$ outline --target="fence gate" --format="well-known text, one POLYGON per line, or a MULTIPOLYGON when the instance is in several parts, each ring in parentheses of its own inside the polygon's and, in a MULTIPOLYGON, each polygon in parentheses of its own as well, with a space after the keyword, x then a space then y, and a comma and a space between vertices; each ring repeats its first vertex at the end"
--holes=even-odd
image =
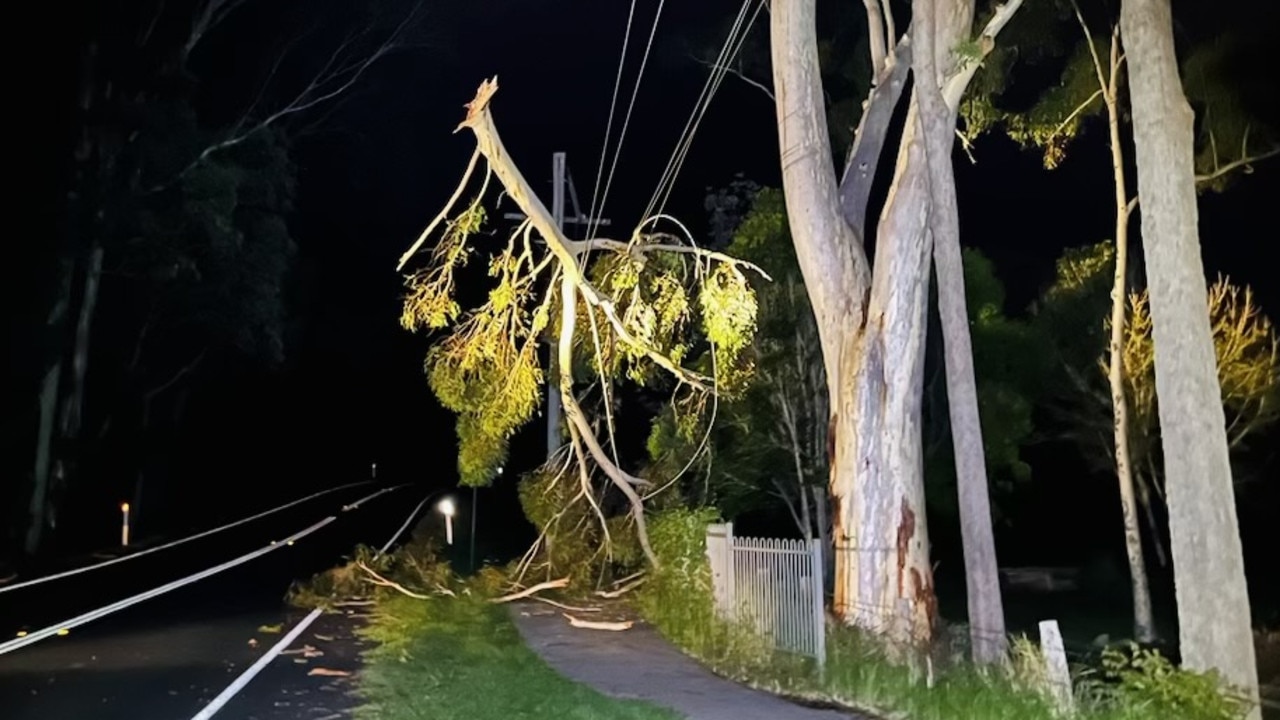
POLYGON ((747 625, 778 649, 814 657, 821 664, 825 662, 825 624, 822 549, 819 541, 734 537, 732 523, 709 525, 707 531, 707 553, 712 573, 713 594, 717 612, 721 617, 747 625))

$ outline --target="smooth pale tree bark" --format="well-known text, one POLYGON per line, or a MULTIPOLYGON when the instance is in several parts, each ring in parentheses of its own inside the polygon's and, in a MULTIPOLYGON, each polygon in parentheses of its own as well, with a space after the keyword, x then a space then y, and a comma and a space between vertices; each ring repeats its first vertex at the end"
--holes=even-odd
POLYGON ((861 237, 843 218, 825 116, 818 58, 813 0, 781 0, 772 6, 771 38, 783 177, 789 220, 798 258, 818 324, 831 403, 829 446, 836 554, 835 611, 845 621, 880 633, 889 641, 912 644, 931 637, 935 605, 924 516, 919 427, 920 382, 924 323, 924 283, 918 281, 927 269, 927 243, 923 225, 927 187, 920 169, 922 149, 913 130, 903 142, 889 205, 881 221, 876 263, 881 282, 874 285, 861 237), (905 282, 885 283, 891 277, 907 278, 905 282))
MULTIPOLYGON (((784 188, 793 243, 818 324, 832 412, 828 434, 835 555, 834 610, 845 622, 878 632, 894 646, 908 646, 931 638, 936 611, 924 506, 920 416, 930 241, 926 226, 930 189, 915 100, 911 100, 889 195, 879 215, 874 264, 868 262, 864 244, 869 188, 901 88, 907 38, 885 53, 851 149, 844 187, 837 185, 826 122, 818 59, 814 0, 778 0, 771 7, 771 47, 784 188)), ((937 19, 935 43, 951 59, 953 49, 970 31, 972 3, 948 3, 937 19)), ((955 107, 977 65, 969 61, 947 76, 941 95, 955 107)), ((891 13, 880 3, 871 3, 885 27, 871 26, 872 35, 891 33, 891 13)), ((1012 9, 988 35, 994 37, 1012 9)))
POLYGON ((1000 662, 1007 656, 1007 642, 991 516, 990 501, 964 283, 954 171, 950 157, 958 111, 945 103, 940 87, 950 69, 947 39, 938 36, 936 18, 953 27, 971 22, 972 8, 951 0, 913 0, 914 75, 931 192, 930 219, 943 339, 948 401, 957 478, 972 657, 979 665, 1000 662), (944 20, 951 13, 962 14, 950 24, 944 20))
POLYGON ((1169 0, 1124 0, 1120 19, 1128 59, 1143 236, 1152 315, 1156 383, 1180 630, 1181 653, 1184 665, 1193 669, 1216 669, 1255 702, 1250 717, 1259 719, 1257 669, 1250 622, 1251 618, 1220 393, 1199 242, 1193 154, 1193 113, 1185 98, 1178 73, 1169 0))
MULTIPOLYGON (((1113 411, 1113 438, 1117 477, 1121 501, 1126 554, 1131 576, 1135 638, 1143 642, 1155 641, 1155 632, 1150 590, 1141 535, 1129 440, 1130 428, 1124 361, 1127 308, 1128 232, 1130 216, 1135 204, 1128 196, 1120 129, 1119 84, 1120 69, 1123 62, 1118 25, 1114 28, 1105 72, 1087 26, 1077 10, 1094 65, 1107 114, 1112 165, 1115 208, 1115 263, 1111 303, 1108 372, 1108 380, 1113 411)), ((1159 532, 1154 523, 1151 531, 1159 532)))

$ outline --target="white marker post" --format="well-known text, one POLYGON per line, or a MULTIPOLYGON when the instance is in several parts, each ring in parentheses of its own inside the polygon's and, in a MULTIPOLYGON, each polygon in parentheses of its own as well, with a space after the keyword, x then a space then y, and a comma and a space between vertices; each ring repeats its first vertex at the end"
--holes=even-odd
POLYGON ((446 534, 447 544, 453 545, 453 534, 452 519, 456 511, 453 502, 450 498, 445 498, 440 501, 437 506, 438 511, 445 517, 446 523, 446 534))
POLYGON ((129 520, 130 516, 130 505, 126 502, 120 505, 122 513, 122 519, 121 542, 122 546, 127 547, 129 544, 130 524, 129 520))

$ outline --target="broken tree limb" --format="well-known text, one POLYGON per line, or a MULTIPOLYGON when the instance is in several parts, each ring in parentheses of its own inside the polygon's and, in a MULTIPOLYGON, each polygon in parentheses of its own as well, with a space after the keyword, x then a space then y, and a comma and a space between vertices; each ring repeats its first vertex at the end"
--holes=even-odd
POLYGON ((396 270, 401 271, 404 266, 421 247, 439 224, 447 220, 448 214, 460 199, 474 172, 480 156, 478 148, 472 155, 461 180, 443 208, 431 221, 413 244, 399 259, 396 270))
POLYGON ((597 607, 590 607, 574 606, 558 602, 550 599, 534 595, 530 599, 547 604, 560 609, 576 612, 601 612, 603 608, 597 607))
POLYGON ((523 590, 496 598, 489 599, 489 602, 496 604, 509 602, 525 598, 543 590, 564 588, 570 583, 570 577, 567 576, 559 579, 539 583, 523 590))
POLYGON ((624 631, 629 629, 634 626, 634 621, 620 621, 616 622, 602 621, 591 621, 581 620, 567 613, 561 613, 567 619, 571 626, 584 629, 588 629, 610 631, 624 631))
POLYGON ((576 305, 576 289, 565 275, 562 290, 561 326, 557 349, 559 365, 561 397, 566 417, 570 420, 570 434, 581 462, 582 458, 577 446, 579 440, 585 441, 593 458, 613 483, 628 499, 636 524, 638 540, 646 557, 655 568, 660 564, 649 542, 644 514, 643 501, 633 487, 628 475, 610 461, 587 422, 573 392, 572 371, 572 341, 577 318, 576 305))
POLYGON ((358 562, 357 565, 368 574, 371 576, 370 582, 379 586, 392 588, 410 597, 418 599, 430 599, 429 595, 419 593, 409 590, 402 585, 394 581, 388 579, 378 574, 362 562, 358 562))
POLYGON ((614 590, 606 591, 596 591, 595 593, 597 596, 610 599, 618 597, 642 585, 648 578, 642 577, 632 582, 622 586, 614 590))
POLYGON ((573 244, 560 230, 550 212, 518 168, 505 148, 488 107, 489 102, 498 87, 496 77, 481 84, 473 101, 467 104, 468 114, 455 131, 467 128, 473 132, 479 153, 484 156, 493 174, 497 176, 506 192, 545 241, 549 250, 557 259, 565 275, 588 303, 604 312, 620 341, 645 354, 649 359, 681 380, 700 389, 710 390, 708 379, 688 370, 635 337, 618 316, 612 301, 602 296, 585 276, 573 244))
POLYGON ((621 585, 625 584, 642 576, 646 575, 647 571, 642 570, 616 580, 610 583, 610 586, 615 588, 621 585))

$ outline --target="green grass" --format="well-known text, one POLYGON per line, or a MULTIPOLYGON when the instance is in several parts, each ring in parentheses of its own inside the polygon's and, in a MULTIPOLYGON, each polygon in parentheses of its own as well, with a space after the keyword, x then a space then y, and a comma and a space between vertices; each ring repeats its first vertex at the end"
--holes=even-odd
POLYGON ((360 691, 365 703, 357 716, 371 720, 403 720, 429 718, 436 720, 514 720, 520 718, 651 720, 673 720, 681 716, 646 703, 611 699, 559 675, 525 646, 506 609, 466 597, 419 600, 402 596, 380 598, 374 620, 361 632, 377 645, 368 652, 360 680, 360 691))

